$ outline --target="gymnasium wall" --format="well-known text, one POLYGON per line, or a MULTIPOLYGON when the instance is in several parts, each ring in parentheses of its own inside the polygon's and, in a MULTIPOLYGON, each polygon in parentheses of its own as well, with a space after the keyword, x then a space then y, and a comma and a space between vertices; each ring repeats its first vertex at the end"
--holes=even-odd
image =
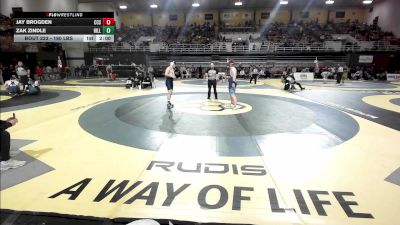
POLYGON ((124 25, 138 25, 151 26, 151 20, 152 14, 148 13, 122 13, 121 16, 121 20, 124 25))
POLYGON ((87 12, 114 12, 115 26, 118 30, 120 27, 121 22, 119 13, 115 8, 114 4, 110 2, 98 2, 94 3, 79 3, 77 6, 77 10, 72 10, 74 11, 87 12))
POLYGON ((217 24, 218 22, 218 12, 215 10, 209 10, 205 11, 192 11, 188 13, 186 13, 186 18, 187 24, 195 24, 193 23, 199 24, 203 24, 209 22, 207 23, 214 24, 214 23, 217 24))
POLYGON ((349 8, 351 9, 339 9, 331 10, 329 17, 329 20, 334 22, 335 23, 345 22, 348 20, 352 21, 356 21, 363 22, 365 18, 365 9, 349 8), (343 12, 345 13, 344 18, 336 18, 337 14, 337 12, 343 12))
POLYGON ((292 9, 292 18, 291 17, 290 8, 282 7, 275 11, 271 8, 252 10, 254 9, 232 10, 221 10, 218 18, 218 11, 214 10, 193 10, 189 12, 183 12, 179 13, 175 12, 155 13, 154 14, 137 12, 124 12, 121 17, 123 23, 127 25, 137 25, 142 24, 147 26, 151 26, 151 20, 152 16, 154 25, 163 26, 167 25, 172 26, 181 26, 185 24, 194 24, 192 23, 201 24, 208 22, 218 24, 219 21, 226 24, 232 25, 236 25, 244 24, 245 21, 253 21, 254 18, 256 24, 275 23, 273 22, 285 23, 289 23, 291 18, 293 22, 294 21, 313 22, 318 21, 318 23, 323 24, 327 22, 329 12, 329 20, 335 22, 346 22, 347 20, 364 22, 366 12, 365 9, 351 8, 330 10, 327 8, 313 8, 308 10, 308 17, 305 17, 302 9, 292 9), (336 12, 344 12, 344 18, 336 18, 336 12), (177 19, 175 22, 170 20, 169 15, 177 15, 177 19), (208 20, 206 20, 206 13, 207 15, 208 20))
POLYGON ((275 23, 275 22, 280 23, 289 23, 290 17, 290 10, 288 9, 280 9, 275 12, 275 14, 274 15, 273 9, 259 9, 261 10, 256 10, 256 14, 255 19, 256 24, 275 23), (269 17, 266 16, 269 14, 269 17), (264 17, 263 19, 263 15, 264 13, 264 17))
POLYGON ((194 23, 199 24, 203 24, 207 22, 211 24, 218 23, 218 15, 217 11, 209 10, 205 11, 195 11, 183 13, 170 12, 164 13, 150 13, 126 12, 122 13, 121 18, 124 25, 140 25, 151 26, 152 18, 154 25, 161 26, 169 25, 170 26, 181 26, 185 24, 185 20, 187 24, 192 24, 194 23), (170 14, 174 20, 175 14, 177 21, 170 21, 170 14), (205 18, 207 14, 207 19, 205 18))
POLYGON ((220 14, 220 21, 228 25, 236 25, 234 26, 243 25, 247 21, 253 21, 254 15, 254 11, 252 10, 222 10, 220 14))
POLYGON ((29 0, 31 1, 23 0, 1 0, 0 3, 0 8, 1 14, 8 16, 12 13, 12 8, 17 7, 22 7, 24 12, 25 11, 76 11, 78 2, 77 0, 29 0))
POLYGON ((163 12, 161 13, 157 13, 153 14, 153 17, 154 25, 162 26, 182 26, 185 24, 184 19, 184 13, 180 12, 169 12, 165 13, 163 12), (177 19, 175 20, 172 19, 177 19))
POLYGON ((377 2, 372 6, 366 10, 365 15, 366 13, 365 21, 366 23, 371 24, 372 24, 375 17, 379 17, 378 24, 384 31, 392 31, 399 39, 400 35, 400 21, 399 17, 400 7, 400 0, 383 0, 379 1, 375 1, 377 2), (373 7, 372 13, 371 11, 370 13, 370 8, 372 8, 373 7))
POLYGON ((307 11, 305 12, 308 12, 308 17, 306 18, 304 17, 304 13, 302 9, 295 9, 297 10, 293 10, 293 15, 292 20, 297 21, 310 22, 314 22, 318 21, 318 23, 322 24, 327 22, 328 10, 326 9, 310 9, 307 11))

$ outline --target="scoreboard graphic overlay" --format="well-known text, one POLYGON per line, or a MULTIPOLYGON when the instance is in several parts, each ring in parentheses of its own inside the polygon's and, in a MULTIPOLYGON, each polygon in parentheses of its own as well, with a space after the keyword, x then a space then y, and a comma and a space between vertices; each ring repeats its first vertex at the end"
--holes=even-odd
POLYGON ((16 12, 14 18, 14 24, 15 28, 14 37, 14 42, 114 42, 115 21, 113 12, 16 12))

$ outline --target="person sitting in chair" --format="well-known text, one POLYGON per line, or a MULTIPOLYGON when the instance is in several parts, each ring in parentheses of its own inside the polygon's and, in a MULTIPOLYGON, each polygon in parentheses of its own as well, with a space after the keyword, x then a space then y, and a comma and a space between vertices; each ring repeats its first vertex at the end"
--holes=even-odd
POLYGON ((132 77, 129 77, 126 82, 125 87, 128 88, 133 88, 133 81, 132 77))
POLYGON ((16 77, 15 75, 12 75, 10 80, 6 81, 4 85, 5 87, 5 88, 10 95, 14 97, 15 96, 21 93, 20 87, 19 86, 19 82, 16 77))

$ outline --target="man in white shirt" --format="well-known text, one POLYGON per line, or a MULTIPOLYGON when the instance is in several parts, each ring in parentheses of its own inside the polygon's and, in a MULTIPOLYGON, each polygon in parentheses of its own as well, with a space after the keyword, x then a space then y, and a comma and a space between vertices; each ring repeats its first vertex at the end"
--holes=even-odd
POLYGON ((239 73, 240 77, 245 78, 246 74, 245 75, 245 71, 243 68, 239 73))
POLYGON ((344 70, 342 66, 338 64, 337 74, 336 78, 337 82, 337 84, 340 84, 342 79, 343 73, 344 70))
POLYGON ((21 61, 19 61, 16 67, 16 72, 19 77, 20 80, 23 86, 23 87, 22 91, 26 91, 25 90, 26 85, 28 85, 28 78, 30 74, 30 71, 26 66, 25 67, 21 61))
POLYGON ((61 56, 58 56, 57 65, 57 66, 59 69, 59 71, 61 71, 63 67, 62 61, 60 57, 61 56))
POLYGON ((110 63, 108 66, 107 64, 106 71, 108 80, 113 80, 112 77, 113 79, 112 73, 113 75, 112 66, 110 63))
POLYGON ((152 66, 148 66, 150 67, 147 67, 147 73, 149 74, 153 74, 154 72, 154 70, 152 66))
POLYGON ((46 69, 46 73, 52 73, 53 71, 51 67, 49 66, 47 66, 46 69))

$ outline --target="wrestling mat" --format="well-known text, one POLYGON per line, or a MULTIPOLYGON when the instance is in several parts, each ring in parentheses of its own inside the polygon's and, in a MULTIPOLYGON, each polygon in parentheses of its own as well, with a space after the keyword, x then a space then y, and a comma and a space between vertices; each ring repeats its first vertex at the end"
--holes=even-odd
POLYGON ((16 159, 28 161, 26 166, 1 172, 0 206, 2 215, 1 223, 16 224, 17 219, 29 217, 30 221, 47 221, 43 218, 62 218, 72 224, 125 224, 139 218, 151 218, 160 221, 171 221, 175 224, 202 223, 278 225, 306 224, 311 225, 366 225, 370 224, 389 225, 399 224, 400 204, 400 89, 399 84, 360 82, 343 87, 316 83, 305 83, 306 91, 285 92, 279 80, 260 80, 257 85, 239 84, 237 91, 239 109, 232 111, 225 83, 218 86, 218 100, 207 100, 207 86, 200 81, 181 81, 175 83, 173 101, 175 107, 169 111, 166 106, 166 90, 162 83, 153 89, 132 90, 119 87, 102 86, 88 82, 71 81, 67 84, 42 86, 44 96, 29 100, 23 96, 11 99, 1 95, 1 118, 5 119, 15 113, 20 122, 8 130, 12 137, 12 149, 20 149, 16 159))

